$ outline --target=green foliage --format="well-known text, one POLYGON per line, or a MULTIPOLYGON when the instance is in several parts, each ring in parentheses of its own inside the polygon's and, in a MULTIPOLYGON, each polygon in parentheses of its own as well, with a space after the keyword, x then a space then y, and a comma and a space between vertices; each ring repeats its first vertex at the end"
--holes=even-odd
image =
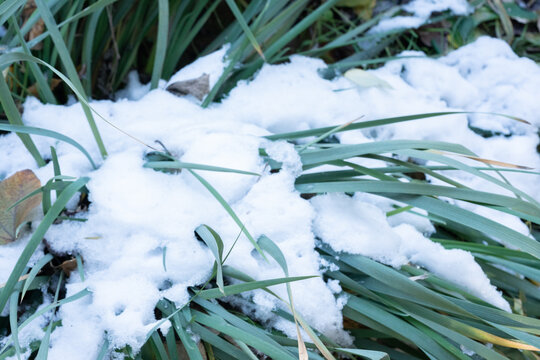
MULTIPOLYGON (((476 155, 460 144, 409 140, 385 141, 354 145, 328 144, 321 142, 334 133, 432 117, 443 117, 452 113, 431 113, 374 120, 270 136, 266 139, 294 141, 309 137, 304 146, 297 146, 306 172, 297 179, 295 187, 306 196, 330 192, 369 192, 410 204, 387 214, 406 211, 414 214, 414 207, 424 209, 438 227, 433 240, 447 248, 468 250, 513 307, 513 313, 503 312, 450 283, 422 269, 406 265, 397 270, 359 255, 338 254, 321 244, 317 248, 323 258, 337 266, 335 271, 327 270, 322 276, 338 280, 350 296, 343 310, 346 328, 355 336, 354 348, 344 349, 308 326, 295 309, 290 289, 284 302, 291 312, 276 310, 275 314, 302 327, 309 336, 301 343, 268 329, 219 301, 221 297, 260 288, 277 297, 268 287, 309 278, 289 276, 287 265, 278 246, 266 237, 255 240, 227 202, 196 170, 231 172, 254 176, 258 174, 220 167, 180 162, 167 153, 151 152, 144 166, 173 174, 183 170, 194 176, 220 203, 266 261, 276 261, 284 271, 284 278, 257 281, 225 264, 227 256, 218 233, 203 224, 195 231, 212 251, 216 260, 213 274, 207 283, 191 289, 191 300, 180 309, 164 298, 155 306, 162 323, 169 321, 173 328, 165 334, 153 329, 139 355, 127 348, 114 350, 130 359, 256 359, 263 355, 276 359, 296 359, 301 353, 312 359, 355 358, 380 359, 468 359, 465 348, 486 359, 532 359, 538 356, 540 325, 540 248, 537 241, 438 198, 456 199, 518 216, 531 224, 540 224, 540 205, 532 197, 491 175, 495 171, 535 172, 494 166, 472 167, 435 150, 468 157, 476 155), (464 171, 512 192, 516 198, 469 189, 443 175, 446 170, 464 171), (409 178, 411 172, 423 172, 446 182, 448 186, 436 186, 409 178), (384 152, 439 162, 439 166, 424 166, 393 159, 384 152), (385 167, 365 168, 348 161, 357 156, 385 161, 385 167), (340 166, 342 170, 312 172, 322 165, 340 166)), ((111 98, 124 83, 128 72, 134 69, 155 88, 160 78, 169 78, 178 68, 229 43, 226 70, 204 101, 203 107, 222 98, 240 80, 249 78, 265 63, 278 63, 297 53, 320 57, 332 65, 324 76, 331 77, 353 66, 372 66, 393 58, 399 51, 413 49, 437 55, 467 43, 484 33, 505 38, 518 54, 539 60, 538 14, 513 2, 474 0, 474 12, 465 18, 438 13, 429 24, 419 29, 378 34, 367 33, 381 18, 401 14, 400 6, 391 6, 382 12, 376 5, 371 16, 370 2, 287 0, 256 1, 132 0, 36 0, 36 7, 24 11, 25 0, 6 0, 0 4, 0 22, 8 31, 0 41, 0 99, 3 114, 10 124, 0 123, 0 130, 16 132, 38 165, 45 165, 30 136, 48 136, 70 143, 85 155, 93 167, 98 166, 80 144, 62 134, 23 125, 18 106, 31 94, 48 103, 64 103, 69 92, 75 93, 82 104, 93 135, 103 156, 107 154, 90 109, 89 98, 111 98), (361 6, 362 16, 357 16, 353 6, 361 6), (44 21, 45 27, 39 32, 38 22, 44 21)), ((25 352, 19 347, 18 332, 39 316, 92 293, 86 289, 70 297, 63 297, 63 273, 47 265, 56 257, 49 253, 29 269, 25 266, 49 227, 60 218, 67 202, 79 192, 86 193, 87 178, 75 179, 62 175, 54 149, 50 150, 56 174, 46 185, 17 201, 42 193, 44 218, 35 231, 5 284, 0 286, 0 310, 11 298, 8 319, 0 318, 8 336, 0 351, 0 360, 25 352), (36 310, 30 306, 43 285, 57 284, 53 303, 36 310), (50 191, 57 191, 57 200, 52 204, 50 191), (16 317, 25 308, 25 321, 16 317)), ((50 337, 58 323, 49 322, 43 338, 29 346, 36 359, 47 359, 50 337)), ((98 359, 108 358, 110 348, 106 335, 98 359)), ((260 150, 275 172, 281 167, 260 150)), ((76 256, 81 278, 83 261, 76 256)), ((98 121, 108 121, 98 114, 98 121)))

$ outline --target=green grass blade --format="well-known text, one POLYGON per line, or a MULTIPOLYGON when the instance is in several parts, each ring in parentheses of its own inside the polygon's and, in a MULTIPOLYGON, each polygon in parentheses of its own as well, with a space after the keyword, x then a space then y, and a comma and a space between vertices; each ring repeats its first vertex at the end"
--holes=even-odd
POLYGON ((433 356, 438 360, 449 359, 454 359, 447 350, 440 345, 433 339, 418 329, 374 303, 370 301, 351 295, 346 306, 343 311, 345 316, 354 316, 355 312, 369 318, 398 333, 412 343, 419 347, 425 352, 433 356))
POLYGON ((24 134, 32 134, 42 136, 50 137, 67 143, 73 146, 83 153, 90 163, 95 170, 97 167, 90 155, 79 143, 69 137, 57 132, 51 130, 33 127, 21 125, 0 124, 0 130, 7 131, 24 134))
POLYGON ((234 339, 237 339, 255 348, 274 359, 291 360, 295 360, 294 356, 282 346, 274 342, 269 342, 253 333, 243 330, 228 323, 222 318, 218 316, 205 314, 198 311, 194 311, 194 317, 195 321, 201 324, 214 329, 230 336, 234 339))
POLYGON ((158 169, 184 169, 203 170, 208 171, 223 172, 236 173, 246 175, 261 176, 259 174, 252 172, 234 169, 215 166, 201 164, 181 162, 179 161, 148 161, 143 166, 147 168, 158 169))
POLYGON ((160 80, 163 68, 163 66, 167 49, 167 45, 169 21, 169 0, 159 0, 158 3, 159 12, 158 13, 158 26, 156 48, 154 59, 151 82, 151 89, 157 88, 159 80, 160 80))
POLYGON ((530 195, 514 187, 509 184, 494 177, 477 170, 473 167, 467 165, 461 162, 446 156, 427 151, 420 151, 412 149, 400 149, 395 151, 397 153, 433 161, 453 166, 457 169, 468 172, 476 176, 484 179, 512 192, 517 195, 526 199, 530 202, 540 207, 540 203, 530 195))
POLYGON ((317 20, 321 17, 321 15, 333 7, 339 0, 329 0, 320 5, 318 8, 305 17, 300 21, 283 36, 281 37, 271 45, 268 48, 264 53, 267 59, 271 59, 275 55, 284 47, 317 20))
POLYGON ((83 47, 81 56, 82 63, 86 70, 83 80, 85 90, 87 94, 92 94, 92 76, 93 72, 92 65, 92 58, 94 54, 94 41, 95 35, 100 18, 104 8, 100 8, 90 15, 89 19, 86 21, 84 34, 83 47))
POLYGON ((432 304, 439 309, 464 316, 471 317, 470 313, 446 299, 440 295, 426 288, 420 284, 410 279, 406 276, 386 266, 368 258, 360 255, 339 254, 330 249, 328 246, 324 246, 324 251, 335 257, 338 256, 341 261, 357 270, 358 272, 363 273, 383 283, 392 284, 397 288, 405 289, 412 296, 422 299, 428 303, 432 304))
MULTIPOLYGON (((73 22, 91 14, 95 12, 103 10, 107 6, 119 0, 99 0, 85 8, 83 10, 64 20, 58 25, 58 28, 61 28, 73 22)), ((32 48, 34 46, 45 39, 50 35, 50 31, 46 30, 35 38, 27 42, 28 47, 32 48)), ((14 50, 18 50, 16 47, 14 50)))
POLYGON ((351 193, 353 192, 382 193, 389 193, 418 195, 447 197, 479 204, 506 207, 521 211, 528 214, 533 215, 540 213, 540 208, 534 205, 519 199, 497 194, 469 189, 446 186, 434 185, 426 183, 415 182, 385 181, 358 180, 354 181, 343 181, 300 184, 295 186, 300 193, 316 193, 339 192, 351 193))
POLYGON ((230 359, 243 359, 243 352, 235 346, 228 342, 223 339, 209 330, 207 328, 196 323, 192 323, 191 327, 196 334, 198 334, 204 342, 210 344, 214 347, 214 351, 219 350, 230 356, 230 359))
MULTIPOLYGON (((42 98, 46 103, 53 104, 57 104, 56 98, 54 96, 50 88, 48 83, 46 82, 44 74, 40 70, 36 63, 30 62, 29 65, 31 71, 36 80, 37 84, 38 91, 42 98)), ((22 34, 15 18, 11 17, 9 22, 11 26, 16 30, 17 36, 22 47, 24 52, 31 55, 31 52, 22 34)))
POLYGON ((203 360, 200 350, 195 342, 187 332, 184 328, 185 322, 180 321, 182 315, 177 313, 173 316, 172 321, 173 326, 177 333, 188 355, 190 360, 203 360))
POLYGON ((18 333, 18 308, 19 290, 15 288, 15 291, 11 294, 10 299, 9 320, 11 331, 11 337, 13 341, 14 346, 16 355, 18 360, 21 360, 21 350, 19 342, 18 333))
POLYGON ((406 149, 435 149, 467 155, 474 155, 467 149, 460 145, 436 141, 399 140, 389 140, 370 143, 366 143, 350 145, 341 145, 332 147, 325 149, 305 151, 301 154, 301 158, 303 166, 338 160, 342 160, 353 157, 368 154, 377 154, 391 152, 406 149))
MULTIPOLYGON (((476 112, 462 112, 450 111, 448 112, 441 112, 418 114, 394 117, 359 122, 350 125, 337 131, 338 132, 342 132, 368 128, 403 122, 443 116, 448 115, 471 114, 480 114, 476 112)), ((332 126, 306 130, 270 135, 264 137, 270 140, 290 140, 313 136, 320 136, 336 128, 337 126, 332 126)), ((495 115, 517 120, 514 117, 502 114, 488 113, 490 115, 495 115)))
POLYGON ((4 25, 4 24, 14 13, 18 11, 18 9, 26 3, 26 0, 5 0, 4 2, 0 3, 0 26, 4 25))
MULTIPOLYGON (((517 247, 523 251, 528 253, 535 257, 540 259, 540 243, 499 223, 476 214, 472 212, 433 198, 404 195, 391 196, 392 199, 406 203, 425 210, 444 219, 449 220, 479 231, 494 238, 494 239, 502 244, 506 244, 517 247)), ((388 197, 382 193, 381 195, 388 197)))
POLYGON ((240 25, 246 36, 249 40, 253 47, 264 61, 267 61, 264 55, 260 45, 246 22, 235 1, 233 0, 226 0, 227 5, 228 5, 236 19, 239 25, 240 25))
MULTIPOLYGON (((53 326, 53 322, 51 319, 48 326, 44 336, 40 344, 38 352, 36 356, 36 360, 48 360, 48 354, 50 338, 53 326)), ((61 271, 59 278, 54 298, 54 302, 55 304, 58 300, 60 289, 64 275, 61 271)))
POLYGON ((199 292, 198 296, 204 299, 212 299, 237 294, 244 292, 253 290, 260 289, 271 286, 309 279, 319 276, 314 275, 312 276, 308 276, 288 277, 273 279, 249 282, 244 283, 225 286, 223 287, 223 291, 220 289, 212 289, 204 290, 199 292))
MULTIPOLYGON (((53 16, 44 0, 34 0, 37 6, 40 14, 49 32, 68 75, 71 81, 83 96, 86 99, 81 81, 80 81, 78 73, 74 65, 69 52, 64 41, 53 16)), ((98 129, 92 116, 92 112, 87 104, 82 103, 83 110, 86 116, 93 135, 103 158, 105 158, 107 154, 105 147, 98 129)))
POLYGON ((47 327, 44 335, 41 341, 38 352, 35 358, 35 360, 47 360, 48 358, 48 353, 50 340, 50 336, 52 331, 53 322, 51 321, 47 327))
POLYGON ((192 170, 188 169, 189 172, 207 189, 222 206, 227 212, 231 218, 235 221, 242 231, 265 260, 266 260, 266 257, 255 240, 238 217, 234 211, 224 198, 219 193, 211 184, 202 177, 192 170))
POLYGON ((215 259, 216 281, 219 291, 225 296, 222 265, 223 265, 223 242, 221 238, 213 229, 206 225, 200 225, 195 231, 198 236, 202 239, 211 251, 215 259))
MULTIPOLYGON (((0 76, 0 102, 7 117, 11 125, 0 124, 3 126, 19 126, 24 127, 21 116, 13 99, 4 77, 2 73, 0 76)), ((24 133, 17 134, 26 148, 40 167, 45 165, 45 162, 41 156, 30 136, 24 133)))
MULTIPOLYGON (((65 298, 57 302, 48 305, 41 308, 35 312, 25 320, 23 322, 19 327, 19 331, 28 325, 32 321, 36 319, 47 312, 60 306, 77 300, 92 293, 87 289, 85 289, 71 296, 65 298)), ((4 352, 11 344, 13 341, 10 336, 7 340, 4 340, 5 344, 3 348, 0 350, 0 354, 4 353, 4 352)))
POLYGON ((334 350, 341 352, 345 354, 354 355, 360 356, 362 358, 372 360, 390 360, 390 358, 388 354, 380 351, 366 350, 355 349, 341 348, 337 348, 334 350))
POLYGON ((21 302, 24 297, 30 285, 34 280, 37 275, 45 265, 53 259, 53 256, 50 254, 46 254, 45 256, 38 260, 34 266, 32 268, 28 275, 28 277, 25 281, 22 291, 21 296, 21 302))
POLYGON ((167 351, 171 359, 172 360, 179 360, 179 357, 176 344, 176 339, 174 334, 174 330, 169 330, 166 335, 165 337, 166 339, 167 351))
POLYGON ((155 355, 157 360, 169 360, 165 347, 157 331, 152 334, 152 335, 150 340, 157 351, 154 352, 154 356, 155 355))

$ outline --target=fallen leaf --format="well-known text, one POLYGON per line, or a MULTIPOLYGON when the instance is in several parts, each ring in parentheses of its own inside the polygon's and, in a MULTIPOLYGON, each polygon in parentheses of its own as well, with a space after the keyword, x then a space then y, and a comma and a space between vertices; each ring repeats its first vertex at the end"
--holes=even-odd
POLYGON ((205 73, 200 76, 200 77, 193 79, 178 81, 171 84, 165 89, 172 93, 180 96, 191 95, 195 97, 199 100, 201 100, 208 94, 210 90, 209 81, 209 75, 205 73))
MULTIPOLYGON (((42 34, 44 32, 45 26, 44 20, 40 18, 32 27, 30 31, 27 36, 27 40, 30 41, 42 34)), ((33 49, 31 50, 42 50, 43 46, 43 42, 39 42, 31 48, 33 49)))
POLYGON ((41 203, 42 199, 41 193, 26 199, 17 205, 9 209, 12 205, 42 186, 40 181, 31 170, 24 170, 16 173, 10 177, 0 182, 0 245, 15 241, 17 237, 17 229, 22 225, 29 221, 30 212, 41 203))
MULTIPOLYGON (((29 32, 26 34, 25 39, 29 41, 35 38, 40 35, 44 32, 45 26, 43 19, 39 18, 33 25, 29 32)), ((24 26, 31 16, 37 9, 37 5, 36 5, 34 0, 29 0, 25 5, 22 12, 23 26, 24 26)), ((42 41, 32 47, 33 50, 41 50, 43 47, 42 41)))
MULTIPOLYGON (((37 83, 36 83, 31 86, 27 88, 28 93, 29 93, 36 97, 39 97, 39 91, 37 83)), ((53 78, 54 79, 51 79, 50 88, 52 91, 63 81, 57 78, 53 78)))
POLYGON ((376 76, 368 72, 358 68, 354 68, 347 71, 344 75, 345 77, 357 85, 363 88, 375 87, 387 89, 391 89, 392 88, 390 84, 376 76))
POLYGON ((57 268, 61 268, 66 275, 70 275, 70 273, 76 269, 77 269, 77 263, 76 258, 74 258, 66 260, 59 265, 58 266, 57 268))

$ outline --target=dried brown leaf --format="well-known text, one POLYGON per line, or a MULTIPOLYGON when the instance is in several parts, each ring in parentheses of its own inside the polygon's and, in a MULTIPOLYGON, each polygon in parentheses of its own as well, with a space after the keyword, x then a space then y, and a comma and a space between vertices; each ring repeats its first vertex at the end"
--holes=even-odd
MULTIPOLYGON (((43 33, 45 29, 45 25, 43 19, 39 18, 34 24, 28 33, 26 34, 25 39, 29 41, 35 38, 43 33)), ((29 0, 25 5, 23 9, 22 13, 23 27, 35 11, 36 11, 37 7, 34 0, 29 0)), ((37 44, 31 49, 36 50, 41 50, 43 46, 42 42, 37 44)))
MULTIPOLYGON (((43 33, 45 29, 45 25, 43 19, 40 18, 33 26, 29 32, 28 35, 28 39, 26 40, 30 41, 37 37, 43 33)), ((40 42, 38 43, 32 47, 32 50, 40 50, 43 48, 43 44, 44 43, 40 42)))
POLYGON ((17 205, 9 209, 12 205, 23 198, 41 187, 40 181, 31 170, 24 170, 16 173, 10 177, 0 182, 0 245, 15 241, 17 237, 17 230, 19 226, 29 221, 31 211, 41 203, 42 199, 41 193, 26 199, 17 205))
MULTIPOLYGON (((38 84, 36 83, 27 88, 28 93, 36 97, 39 97, 39 93, 38 84)), ((52 78, 51 81, 50 87, 51 91, 55 91, 53 90, 63 81, 57 78, 52 78)))
POLYGON ((77 264, 76 258, 74 258, 66 260, 59 265, 57 266, 62 269, 65 274, 69 276, 72 271, 76 270, 78 265, 77 264))
POLYGON ((459 154, 450 153, 431 149, 432 150, 427 150, 430 152, 445 155, 451 155, 458 156, 481 162, 485 164, 492 165, 509 168, 515 169, 528 170, 534 170, 533 168, 521 165, 514 164, 500 161, 496 160, 487 159, 469 155, 459 154))
POLYGON ((180 96, 191 95, 201 100, 208 94, 210 90, 209 81, 209 75, 205 73, 200 76, 200 77, 193 79, 178 81, 173 83, 166 88, 166 90, 172 93, 180 96))

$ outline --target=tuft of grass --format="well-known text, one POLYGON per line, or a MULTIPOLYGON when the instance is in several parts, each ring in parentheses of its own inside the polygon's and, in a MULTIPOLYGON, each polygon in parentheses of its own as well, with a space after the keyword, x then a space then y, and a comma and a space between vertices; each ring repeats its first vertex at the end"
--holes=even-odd
MULTIPOLYGON (((513 308, 512 314, 502 311, 423 269, 407 265, 395 270, 363 256, 339 253, 321 244, 316 247, 321 256, 336 267, 323 273, 323 277, 338 280, 349 296, 343 311, 345 328, 355 337, 354 347, 344 349, 308 325, 295 307, 288 283, 307 277, 291 277, 279 247, 268 238, 255 239, 222 196, 194 170, 225 171, 253 175, 239 170, 180 162, 164 153, 147 161, 145 166, 173 174, 183 168, 196 177, 221 204, 265 259, 273 259, 283 268, 284 278, 257 281, 227 265, 218 233, 202 225, 197 232, 214 252, 217 264, 208 282, 190 290, 191 300, 180 309, 164 298, 155 305, 158 318, 173 325, 166 334, 154 328, 138 355, 129 348, 110 349, 106 333, 97 359, 120 356, 130 359, 257 359, 265 356, 276 359, 359 359, 469 359, 468 350, 485 359, 533 359, 538 357, 540 326, 540 249, 538 241, 438 198, 443 197, 468 202, 520 217, 532 225, 540 223, 540 205, 531 196, 492 175, 493 171, 539 174, 533 171, 487 162, 476 168, 449 157, 448 153, 475 157, 465 146, 447 143, 409 140, 350 145, 321 143, 333 133, 452 114, 448 112, 397 117, 268 136, 268 140, 307 141, 297 148, 306 171, 297 178, 295 188, 306 197, 329 192, 349 193, 359 191, 381 195, 408 205, 390 212, 386 216, 423 209, 438 228, 432 239, 446 248, 468 250, 513 308), (278 331, 267 328, 222 301, 222 297, 259 289, 276 296, 268 287, 275 284, 287 284, 289 299, 280 299, 290 311, 274 310, 276 315, 302 328, 309 337, 293 341, 278 331), (449 170, 466 172, 512 192, 516 198, 469 189, 444 175, 449 170), (416 165, 384 155, 390 153, 439 162, 437 166, 416 165), (448 186, 435 186, 408 177, 411 172, 421 172, 444 181, 448 186), (385 161, 384 167, 366 168, 349 161, 356 156, 385 161), (342 170, 312 172, 323 165, 336 165, 342 170), (228 278, 239 282, 226 286, 228 278)), ((353 66, 371 67, 392 59, 403 50, 421 50, 431 55, 440 55, 485 33, 506 39, 517 54, 539 60, 540 39, 535 23, 539 18, 530 5, 521 6, 516 2, 472 0, 473 14, 463 17, 437 13, 428 24, 416 30, 398 30, 382 34, 368 33, 381 18, 402 14, 400 5, 383 9, 380 1, 369 16, 358 17, 347 1, 272 0, 268 1, 123 0, 53 1, 36 0, 37 7, 24 14, 25 0, 6 0, 0 4, 0 22, 8 31, 0 41, 0 100, 3 115, 11 124, 0 123, 0 130, 16 132, 39 166, 46 164, 29 135, 51 136, 77 147, 97 167, 84 148, 64 135, 23 125, 18 108, 30 94, 47 103, 63 103, 72 91, 79 98, 102 156, 107 153, 92 115, 89 99, 112 98, 133 68, 155 88, 160 78, 169 78, 178 68, 229 43, 227 69, 204 101, 204 107, 226 95, 240 79, 248 79, 266 63, 285 62, 291 54, 315 55, 330 63, 329 78, 353 66), (28 36, 41 20, 46 27, 31 40, 28 36)), ((63 272, 47 265, 57 257, 49 253, 28 270, 25 266, 53 222, 61 217, 66 203, 78 192, 86 193, 87 178, 74 179, 61 174, 54 148, 50 151, 56 175, 42 187, 44 219, 35 231, 7 281, 0 286, 0 310, 11 299, 8 318, 0 318, 6 338, 0 349, 0 360, 29 351, 38 359, 46 359, 51 335, 62 322, 49 322, 44 337, 21 350, 18 333, 39 316, 91 294, 88 289, 64 298, 63 272), (41 287, 56 283, 53 303, 37 310, 41 287), (57 201, 52 204, 50 192, 57 191, 57 201), (22 311, 26 320, 17 319, 22 311)), ((282 166, 260 151, 276 172, 282 166)), ((82 258, 75 257, 81 279, 84 275, 82 258)))

